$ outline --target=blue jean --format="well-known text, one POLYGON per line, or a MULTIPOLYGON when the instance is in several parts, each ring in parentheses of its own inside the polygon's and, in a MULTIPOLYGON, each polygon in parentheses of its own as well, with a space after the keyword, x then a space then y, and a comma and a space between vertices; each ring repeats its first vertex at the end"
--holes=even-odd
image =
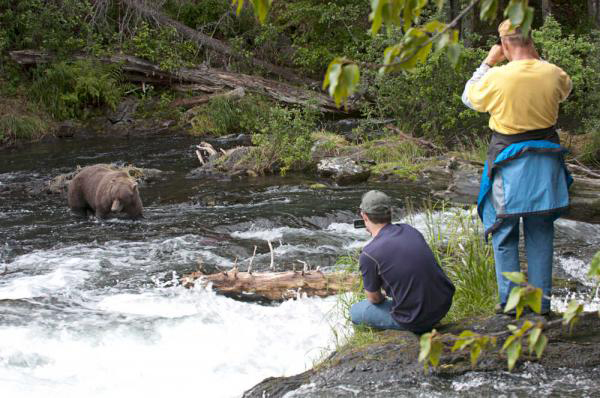
MULTIPOLYGON (((550 310, 550 299, 552 284, 552 264, 553 260, 554 216, 523 216, 523 224, 525 247, 528 267, 528 282, 532 285, 542 289, 544 297, 542 301, 542 313, 550 310)), ((500 302, 504 306, 508 299, 510 292, 515 285, 503 276, 502 272, 520 272, 518 245, 519 241, 519 218, 508 218, 503 220, 502 225, 492 234, 492 241, 494 252, 496 273, 500 302)))
POLYGON ((391 316, 392 304, 392 300, 386 299, 379 304, 374 304, 367 300, 363 300, 352 305, 350 309, 350 314, 352 322, 356 324, 363 324, 378 329, 384 329, 407 330, 396 322, 391 316))

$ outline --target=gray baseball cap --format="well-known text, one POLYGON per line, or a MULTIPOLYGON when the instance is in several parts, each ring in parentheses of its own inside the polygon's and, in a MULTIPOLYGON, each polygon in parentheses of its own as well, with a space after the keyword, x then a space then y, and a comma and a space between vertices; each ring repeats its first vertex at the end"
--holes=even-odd
POLYGON ((377 190, 371 190, 364 194, 361 202, 360 209, 364 212, 368 214, 386 214, 392 211, 391 200, 389 196, 382 192, 377 190))

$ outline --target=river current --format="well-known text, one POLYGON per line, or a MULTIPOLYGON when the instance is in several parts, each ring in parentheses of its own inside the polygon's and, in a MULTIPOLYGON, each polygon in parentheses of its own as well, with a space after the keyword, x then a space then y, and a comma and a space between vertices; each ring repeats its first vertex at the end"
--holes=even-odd
MULTIPOLYGON (((194 139, 181 137, 158 137, 150 139, 94 139, 37 144, 28 148, 0 154, 0 392, 2 397, 157 397, 169 394, 215 397, 237 397, 264 378, 300 373, 328 354, 351 331, 335 297, 325 299, 301 297, 278 304, 244 302, 222 296, 201 285, 188 290, 178 284, 178 278, 201 265, 210 270, 228 270, 236 264, 244 270, 257 247, 252 267, 256 270, 269 270, 271 256, 267 241, 272 241, 276 271, 307 267, 331 270, 340 256, 354 252, 368 241, 367 233, 351 226, 363 191, 378 187, 397 199, 400 210, 407 199, 418 205, 425 196, 418 186, 394 184, 374 184, 313 190, 314 177, 268 177, 243 180, 188 179, 185 175, 198 165, 193 150, 194 139), (58 195, 32 195, 15 187, 46 180, 75 169, 77 165, 118 162, 164 171, 159 180, 140 187, 146 215, 141 221, 80 219, 69 213, 65 198, 58 195)), ((585 287, 587 265, 595 247, 600 247, 600 226, 563 220, 557 223, 556 273, 585 287)), ((471 374, 450 383, 438 381, 419 388, 419 394, 432 395, 483 391, 481 385, 504 383, 506 392, 536 391, 541 385, 524 377, 506 382, 509 376, 471 374)), ((598 386, 598 370, 569 374, 583 396, 598 386)), ((555 309, 560 310, 568 298, 572 291, 554 301, 555 309)), ((424 232, 426 218, 417 216, 411 221, 424 232)), ((557 382, 559 390, 573 385, 557 382)), ((407 396, 418 393, 407 388, 407 396)))

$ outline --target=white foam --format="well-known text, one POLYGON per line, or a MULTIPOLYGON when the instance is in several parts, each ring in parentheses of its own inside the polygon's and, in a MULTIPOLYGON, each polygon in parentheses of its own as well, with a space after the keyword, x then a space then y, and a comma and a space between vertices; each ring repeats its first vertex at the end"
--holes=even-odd
POLYGON ((308 298, 287 301, 277 306, 258 306, 225 298, 203 288, 185 289, 178 287, 169 289, 156 289, 138 294, 119 294, 106 297, 98 303, 96 309, 105 312, 107 319, 126 319, 126 322, 93 324, 82 318, 81 325, 49 330, 40 325, 0 326, 0 382, 3 396, 14 398, 58 396, 65 397, 124 397, 128 396, 161 397, 175 394, 185 396, 236 397, 266 377, 292 375, 307 369, 333 345, 333 329, 343 329, 341 314, 332 312, 336 302, 334 297, 326 299, 308 298))

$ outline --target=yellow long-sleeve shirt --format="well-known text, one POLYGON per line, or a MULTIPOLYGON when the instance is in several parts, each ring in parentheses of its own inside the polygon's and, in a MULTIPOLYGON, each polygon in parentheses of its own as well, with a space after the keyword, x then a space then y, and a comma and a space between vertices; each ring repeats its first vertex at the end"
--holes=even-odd
POLYGON ((474 110, 490 113, 489 127, 494 131, 505 134, 516 134, 528 131, 546 128, 555 125, 558 115, 559 103, 567 98, 572 88, 572 82, 570 78, 561 68, 548 62, 537 60, 516 60, 503 66, 491 68, 480 80, 468 85, 467 90, 467 97, 474 110))

